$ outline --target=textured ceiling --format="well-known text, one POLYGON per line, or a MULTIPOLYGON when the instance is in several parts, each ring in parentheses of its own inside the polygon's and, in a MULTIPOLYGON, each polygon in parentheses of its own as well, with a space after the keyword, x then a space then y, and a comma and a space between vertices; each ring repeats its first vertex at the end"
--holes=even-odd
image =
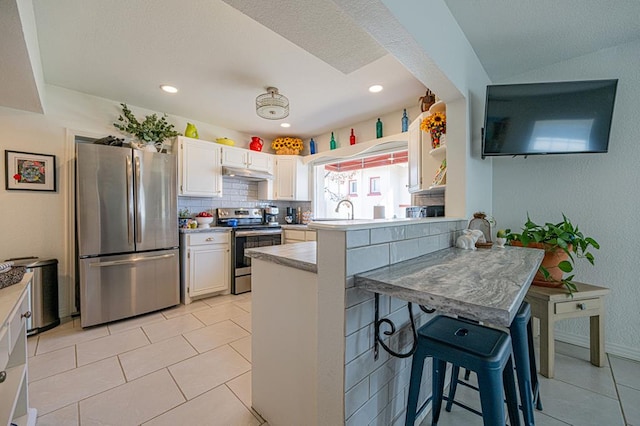
MULTIPOLYGON (((340 15, 334 4, 324 16, 328 18, 311 24, 312 16, 305 12, 309 3, 299 1, 297 12, 311 28, 307 33, 298 25, 286 34, 294 43, 220 0, 109 0, 35 0, 36 19, 45 78, 47 83, 110 99, 265 137, 283 134, 279 121, 270 121, 258 117, 255 112, 255 98, 269 86, 276 86, 290 101, 289 134, 309 137, 415 104, 425 90, 424 86, 387 53, 362 31, 354 31, 350 47, 346 50, 343 39, 327 36, 335 30, 333 23, 340 15), (177 95, 167 95, 157 88, 163 83, 172 84, 181 89, 177 95), (375 83, 384 84, 385 90, 379 94, 370 94, 366 88, 375 83), (322 60, 303 49, 300 44, 314 51, 322 60), (324 33, 326 37, 318 37, 321 42, 312 43, 316 36, 324 33), (363 43, 363 54, 357 54, 359 43, 363 43), (353 56, 353 60, 343 60, 339 56, 353 56), (330 55, 333 51, 340 52, 337 57, 330 55)), ((266 1, 257 3, 267 11, 260 14, 254 6, 249 9, 278 28, 295 18, 295 13, 283 11, 266 1), (274 20, 275 13, 287 18, 280 25, 274 20)), ((347 17, 340 17, 341 22, 348 22, 347 17)))
POLYGON ((312 54, 345 74, 352 72, 384 56, 387 52, 366 33, 350 19, 330 0, 316 0, 302 4, 299 0, 222 0, 228 4, 312 54))
POLYGON ((479 1, 457 0, 444 0, 462 29, 492 81, 496 82, 538 68, 606 48, 640 39, 640 0, 617 0, 613 1, 593 0, 546 0, 524 1, 485 0, 479 1))
MULTIPOLYGON (((459 96, 455 87, 441 83, 447 79, 402 28, 379 0, 265 0, 261 1, 241 0, 33 0, 42 71, 46 83, 263 137, 281 135, 280 121, 261 120, 255 113, 255 98, 269 86, 275 86, 292 102, 288 134, 309 137, 413 105, 424 92, 423 81, 441 88, 444 99, 459 96), (167 95, 157 88, 166 83, 180 87, 177 95, 167 95), (371 95, 366 89, 373 84, 384 84, 384 92, 371 95), (392 50, 404 66, 385 51, 392 50)), ((539 0, 531 2, 444 0, 494 83, 547 65, 640 38, 640 0, 618 0, 614 3, 597 0, 539 0)), ((43 110, 37 89, 40 79, 35 40, 27 39, 32 25, 17 8, 29 1, 1 0, 0 13, 0 105, 31 111, 43 110)), ((447 40, 436 40, 445 47, 447 40)))

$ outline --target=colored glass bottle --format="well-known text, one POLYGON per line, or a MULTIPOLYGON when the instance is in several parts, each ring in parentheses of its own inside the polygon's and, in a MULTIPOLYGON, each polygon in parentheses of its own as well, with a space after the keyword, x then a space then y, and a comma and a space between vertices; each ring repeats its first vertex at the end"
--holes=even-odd
POLYGON ((330 149, 333 150, 337 148, 336 142, 334 138, 334 134, 332 131, 331 136, 330 145, 330 149))
POLYGON ((350 145, 355 145, 356 141, 356 138, 354 133, 354 129, 352 127, 350 137, 350 145))
POLYGON ((376 138, 380 138, 383 137, 383 124, 380 119, 379 117, 376 123, 376 138))
POLYGON ((406 109, 404 109, 402 119, 402 132, 406 132, 408 131, 409 121, 407 114, 406 109))
POLYGON ((310 154, 315 154, 316 152, 316 142, 315 142, 312 137, 310 140, 310 154))

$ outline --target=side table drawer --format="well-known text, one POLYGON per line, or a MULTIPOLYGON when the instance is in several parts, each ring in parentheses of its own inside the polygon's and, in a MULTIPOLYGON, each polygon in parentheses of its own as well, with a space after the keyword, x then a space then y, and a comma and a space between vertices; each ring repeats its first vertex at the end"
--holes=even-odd
POLYGON ((555 314, 561 314, 582 311, 587 310, 596 309, 600 307, 600 298, 594 298, 592 299, 588 299, 572 301, 562 302, 555 303, 555 314))

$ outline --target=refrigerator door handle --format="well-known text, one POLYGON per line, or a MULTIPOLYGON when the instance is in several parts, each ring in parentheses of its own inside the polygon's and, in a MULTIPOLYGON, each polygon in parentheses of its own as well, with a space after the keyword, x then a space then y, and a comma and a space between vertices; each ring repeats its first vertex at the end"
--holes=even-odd
POLYGON ((129 264, 133 264, 141 262, 156 260, 174 257, 176 254, 166 254, 162 255, 143 257, 125 260, 109 261, 108 262, 92 263, 89 265, 92 267, 102 267, 124 265, 129 264))
POLYGON ((135 192, 136 199, 135 206, 135 216, 136 224, 135 222, 136 232, 136 243, 142 243, 142 222, 141 193, 140 195, 141 189, 141 166, 140 159, 137 155, 135 158, 135 181, 136 185, 135 192))
POLYGON ((126 195, 127 221, 127 228, 128 240, 129 244, 133 244, 133 240, 134 238, 133 234, 134 230, 133 223, 133 215, 132 192, 132 162, 130 156, 126 156, 126 177, 127 191, 126 195))

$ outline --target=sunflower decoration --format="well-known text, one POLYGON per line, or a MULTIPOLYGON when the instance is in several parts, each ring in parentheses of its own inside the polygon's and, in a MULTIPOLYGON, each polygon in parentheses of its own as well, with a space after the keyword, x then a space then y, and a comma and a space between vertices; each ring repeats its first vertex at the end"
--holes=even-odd
POLYGON ((301 138, 287 137, 278 137, 271 142, 271 147, 277 154, 282 155, 298 155, 303 148, 303 144, 301 138))
POLYGON ((428 116, 423 119, 420 126, 421 130, 430 133, 432 141, 432 148, 438 148, 440 145, 440 140, 442 135, 446 133, 446 116, 444 112, 436 112, 428 116))

